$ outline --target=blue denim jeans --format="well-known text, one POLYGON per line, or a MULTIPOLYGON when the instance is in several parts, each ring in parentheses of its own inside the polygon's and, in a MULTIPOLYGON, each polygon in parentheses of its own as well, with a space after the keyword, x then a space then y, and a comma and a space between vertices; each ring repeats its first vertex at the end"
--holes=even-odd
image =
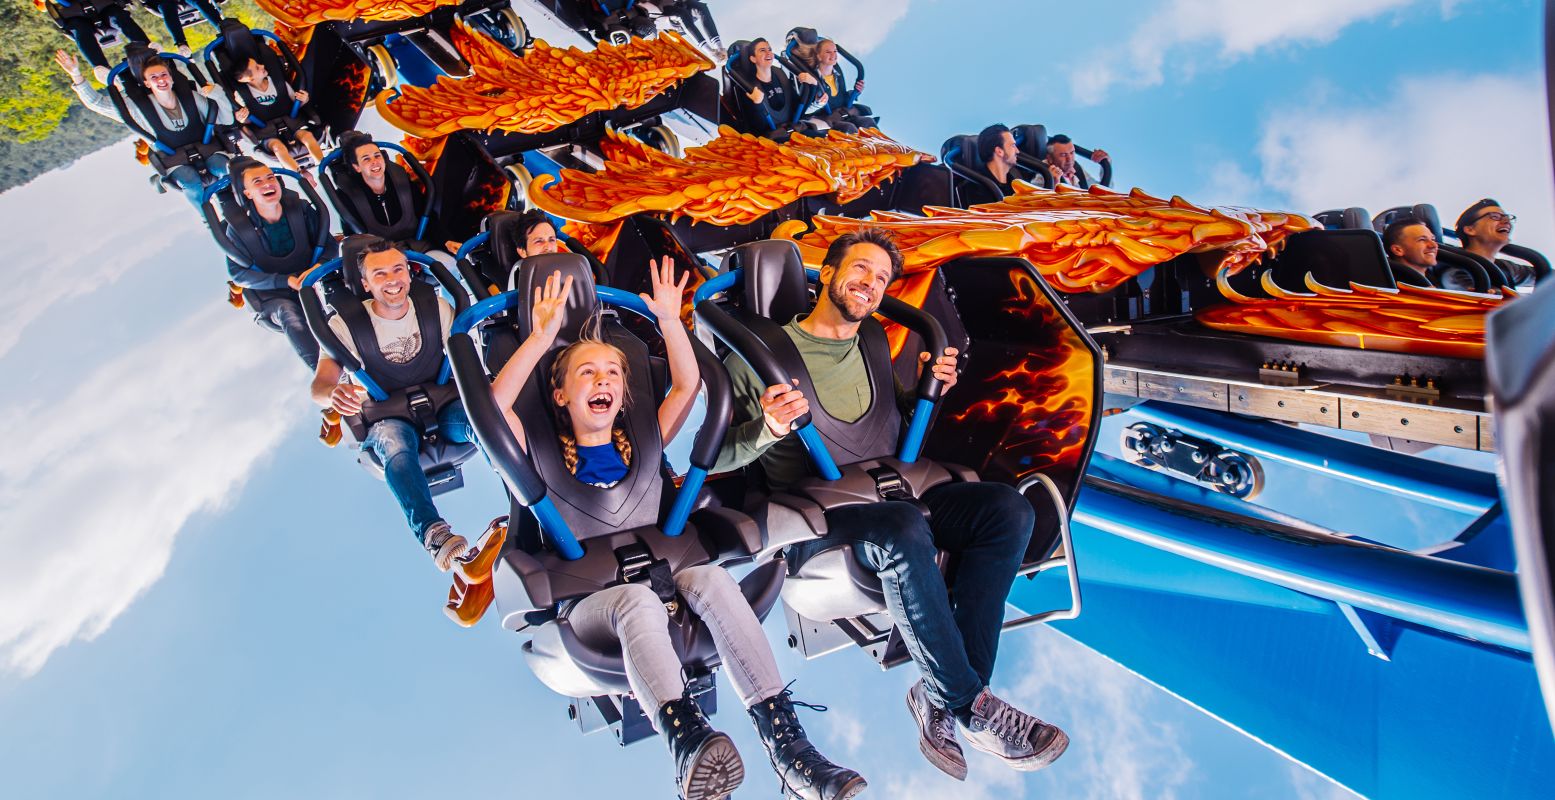
POLYGON ((297 292, 285 287, 278 289, 259 289, 247 290, 253 301, 252 309, 257 321, 263 326, 279 330, 285 335, 296 353, 310 371, 316 368, 319 357, 319 346, 309 327, 297 292))
MULTIPOLYGON (((391 493, 399 504, 408 524, 418 541, 424 542, 425 530, 442 519, 433 502, 429 485, 420 463, 421 436, 416 426, 402 419, 386 419, 372 425, 361 447, 372 451, 384 467, 385 479, 391 493)), ((453 442, 466 443, 473 441, 473 430, 461 403, 453 402, 443 408, 438 417, 440 435, 453 442)))
POLYGON ((1027 500, 1007 484, 971 482, 942 484, 926 492, 921 500, 932 512, 927 521, 916 506, 901 501, 842 507, 827 512, 828 536, 789 547, 787 555, 792 570, 817 553, 840 544, 851 544, 856 558, 881 577, 887 606, 900 629, 908 651, 922 673, 929 698, 942 708, 964 711, 991 680, 1007 597, 1031 537, 1036 515, 1027 500), (937 550, 949 551, 955 566, 952 584, 948 588, 936 564, 937 550))
MULTIPOLYGON (((191 204, 198 210, 202 208, 202 202, 205 185, 200 172, 188 164, 176 166, 167 173, 168 178, 177 185, 191 204)), ((217 153, 205 160, 210 174, 217 178, 226 177, 228 173, 228 157, 224 154, 217 153)))

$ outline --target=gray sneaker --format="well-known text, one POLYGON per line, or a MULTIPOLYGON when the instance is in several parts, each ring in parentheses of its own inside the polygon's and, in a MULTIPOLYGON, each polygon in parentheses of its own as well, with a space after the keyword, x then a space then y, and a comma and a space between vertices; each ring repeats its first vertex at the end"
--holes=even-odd
POLYGON ((424 534, 424 546, 431 555, 438 569, 444 572, 448 572, 456 558, 464 554, 468 547, 468 542, 464 537, 454 533, 446 522, 440 520, 431 524, 424 534))
POLYGON ((925 758, 936 767, 957 780, 965 780, 967 775, 967 765, 956 735, 956 722, 948 710, 936 707, 928 697, 924 684, 921 679, 911 687, 907 696, 907 704, 917 723, 920 749, 925 758))
POLYGON ((973 746, 1003 760, 1011 767, 1019 771, 1035 771, 1051 764, 1064 752, 1068 745, 1068 737, 1061 729, 1017 709, 995 696, 989 689, 985 688, 972 704, 970 724, 967 728, 968 741, 973 746))

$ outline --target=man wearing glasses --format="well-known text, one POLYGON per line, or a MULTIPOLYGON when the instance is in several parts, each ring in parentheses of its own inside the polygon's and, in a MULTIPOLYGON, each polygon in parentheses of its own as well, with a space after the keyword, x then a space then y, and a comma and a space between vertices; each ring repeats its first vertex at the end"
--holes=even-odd
POLYGON ((1528 266, 1519 261, 1498 259, 1502 249, 1509 244, 1510 236, 1516 217, 1506 212, 1495 199, 1485 198, 1468 207, 1458 218, 1455 228, 1464 249, 1493 263, 1498 264, 1516 286, 1534 281, 1534 275, 1528 266))

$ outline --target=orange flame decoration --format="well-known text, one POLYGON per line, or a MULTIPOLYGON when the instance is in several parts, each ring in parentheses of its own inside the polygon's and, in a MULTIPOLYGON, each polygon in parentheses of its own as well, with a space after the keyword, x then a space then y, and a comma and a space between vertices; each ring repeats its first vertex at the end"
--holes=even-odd
POLYGON ((592 174, 564 168, 559 183, 551 176, 539 176, 529 187, 528 195, 532 203, 557 216, 584 222, 605 223, 643 212, 658 212, 723 226, 747 224, 802 197, 836 193, 840 203, 854 200, 906 168, 932 159, 870 128, 853 135, 833 130, 824 138, 797 137, 783 145, 722 126, 718 137, 706 144, 687 150, 684 159, 667 155, 629 136, 613 133, 600 144, 607 161, 604 170, 592 174))
POLYGON ((1016 296, 998 312, 1015 315, 1033 323, 1034 330, 1062 331, 1054 345, 1036 349, 1021 358, 1019 362, 986 378, 982 395, 986 398, 951 416, 955 422, 980 421, 1004 424, 1004 435, 991 449, 996 465, 1009 471, 1018 480, 1036 471, 1078 467, 1090 425, 1094 368, 1089 351, 1047 302, 1028 272, 1013 269, 1009 274, 1016 296))
POLYGON ((1232 303, 1196 311, 1196 319, 1206 326, 1229 331, 1343 347, 1465 358, 1484 358, 1485 315, 1518 293, 1506 289, 1502 295, 1486 295, 1401 285, 1396 291, 1353 283, 1348 290, 1323 286, 1307 275, 1306 283, 1311 293, 1287 292, 1274 283, 1266 272, 1262 284, 1270 298, 1250 298, 1233 290, 1221 275, 1218 279, 1219 289, 1232 303))
MULTIPOLYGON (((870 225, 891 230, 903 250, 906 274, 929 271, 956 258, 982 256, 1017 256, 1027 258, 1054 287, 1067 292, 1107 292, 1152 267, 1186 253, 1222 253, 1221 269, 1235 273, 1281 245, 1290 234, 1313 228, 1314 222, 1300 215, 1233 207, 1203 208, 1177 197, 1165 201, 1136 189, 1125 195, 1095 185, 1088 192, 1061 185, 1055 192, 1016 181, 1016 193, 998 203, 978 205, 966 210, 929 206, 922 216, 893 212, 874 212, 870 225)), ((801 237, 803 223, 783 223, 773 235, 797 241, 807 265, 818 266, 828 244, 839 235, 860 226, 857 220, 825 216, 815 217, 816 231, 801 237)))
POLYGON ((400 21, 425 15, 442 6, 458 5, 463 0, 257 0, 259 7, 284 24, 294 28, 304 28, 328 21, 400 21))
POLYGON ((432 87, 403 86, 399 98, 387 90, 375 100, 382 117, 403 130, 422 137, 443 136, 463 129, 496 130, 533 134, 554 130, 594 112, 639 106, 683 80, 715 66, 702 52, 674 32, 664 32, 649 40, 634 38, 625 45, 602 44, 594 51, 555 48, 540 40, 521 58, 497 42, 459 22, 452 30, 451 42, 471 65, 474 73, 463 80, 441 76, 432 87))

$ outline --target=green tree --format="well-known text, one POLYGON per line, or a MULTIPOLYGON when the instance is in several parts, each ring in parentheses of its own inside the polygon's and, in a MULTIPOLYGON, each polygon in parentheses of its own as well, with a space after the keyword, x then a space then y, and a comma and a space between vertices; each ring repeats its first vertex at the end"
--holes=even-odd
MULTIPOLYGON (((0 30, 6 31, 6 47, 0 51, 0 192, 127 136, 123 126, 80 108, 66 78, 53 62, 53 51, 63 48, 74 54, 75 46, 44 11, 36 7, 32 0, 0 0, 0 30)), ((274 21, 251 0, 225 0, 222 11, 253 26, 269 27, 274 21)), ((168 38, 161 18, 137 6, 131 13, 152 38, 166 45, 168 38)), ((190 44, 197 49, 215 37, 213 27, 203 23, 186 29, 190 44)), ((117 47, 109 52, 109 58, 120 57, 117 47)))

